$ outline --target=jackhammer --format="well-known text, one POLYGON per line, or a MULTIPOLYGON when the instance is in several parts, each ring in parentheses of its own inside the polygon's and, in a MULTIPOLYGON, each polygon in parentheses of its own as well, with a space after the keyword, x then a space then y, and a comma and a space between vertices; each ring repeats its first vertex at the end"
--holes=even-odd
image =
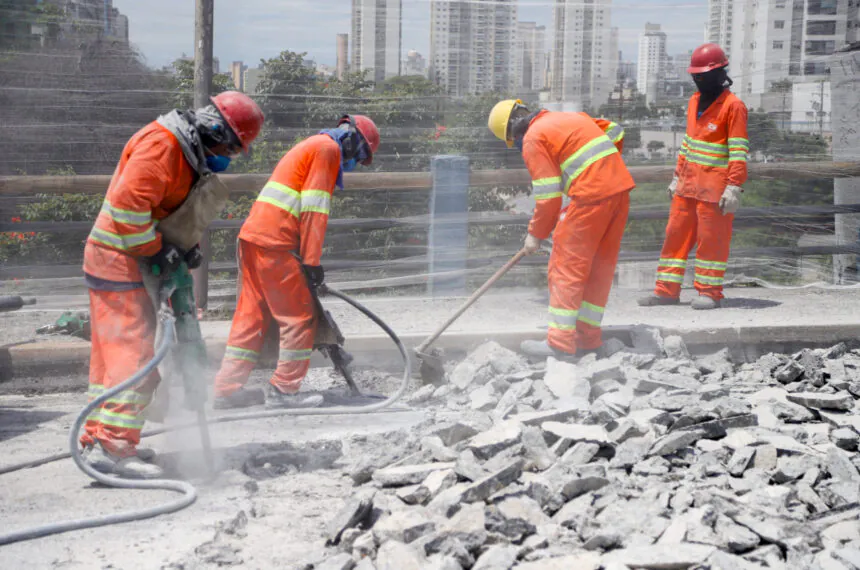
POLYGON ((205 464, 210 475, 215 472, 205 407, 207 400, 206 375, 202 372, 206 370, 208 359, 198 319, 193 287, 193 278, 187 265, 183 260, 178 268, 164 275, 160 267, 152 266, 152 273, 161 278, 159 293, 159 304, 168 306, 173 314, 175 331, 175 341, 171 351, 172 362, 181 376, 184 390, 184 408, 196 413, 205 464))

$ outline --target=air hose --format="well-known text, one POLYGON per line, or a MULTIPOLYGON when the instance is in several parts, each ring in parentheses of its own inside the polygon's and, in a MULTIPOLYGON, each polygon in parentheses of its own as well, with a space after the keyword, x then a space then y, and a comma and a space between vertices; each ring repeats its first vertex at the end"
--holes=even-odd
MULTIPOLYGON (((133 386, 144 378, 163 360, 175 338, 172 316, 162 312, 165 333, 153 359, 134 375, 123 383, 109 390, 88 404, 78 416, 71 430, 69 442, 71 453, 52 455, 0 469, 0 475, 38 466, 71 457, 82 471, 97 481, 108 486, 133 489, 154 489, 169 490, 182 493, 182 497, 166 504, 141 510, 43 525, 0 535, 0 546, 66 532, 145 519, 181 510, 195 502, 198 493, 191 484, 184 481, 163 479, 147 480, 133 480, 107 476, 93 469, 82 459, 77 434, 91 412, 116 394, 133 386)), ((404 363, 404 373, 398 389, 386 399, 376 403, 357 407, 344 406, 325 408, 291 409, 279 409, 228 415, 211 418, 207 423, 214 424, 284 416, 356 415, 377 412, 389 407, 398 401, 408 389, 411 377, 411 362, 406 348, 393 330, 375 314, 359 302, 334 289, 324 288, 323 292, 346 302, 365 315, 385 332, 396 345, 404 363)), ((143 433, 141 437, 149 437, 165 433, 198 427, 198 423, 194 422, 155 429, 143 433)))

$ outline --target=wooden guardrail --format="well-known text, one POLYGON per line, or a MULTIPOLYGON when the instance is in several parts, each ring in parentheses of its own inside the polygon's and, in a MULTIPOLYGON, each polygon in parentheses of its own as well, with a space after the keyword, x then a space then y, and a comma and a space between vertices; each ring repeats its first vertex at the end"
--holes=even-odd
MULTIPOLYGON (((0 196, 23 196, 35 194, 103 194, 107 190, 111 175, 82 175, 78 176, 16 176, 0 177, 0 196)), ((860 163, 807 162, 767 163, 750 163, 748 177, 752 180, 786 180, 860 177, 860 163)), ((431 172, 392 172, 388 173, 346 173, 344 181, 345 191, 390 190, 429 190, 432 186, 431 172)), ((470 187, 516 186, 529 184, 530 178, 526 169, 511 170, 478 170, 470 172, 469 183, 470 187)), ((220 176, 233 193, 257 192, 268 181, 269 174, 225 174, 220 176)), ((655 166, 633 166, 629 169, 637 183, 664 182, 671 180, 674 169, 671 165, 655 166)))
MULTIPOLYGON (((389 191, 442 190, 440 196, 463 195, 470 188, 528 186, 530 179, 527 170, 482 170, 465 173, 452 184, 450 178, 435 181, 431 172, 405 173, 366 173, 345 175, 346 191, 385 190, 389 191)), ((397 228, 422 228, 441 236, 471 226, 506 226, 527 224, 530 216, 503 212, 468 212, 463 199, 456 205, 438 205, 445 200, 437 200, 429 214, 402 218, 330 219, 331 229, 360 230, 381 230, 397 228)), ((452 265, 445 247, 433 247, 432 241, 421 255, 391 260, 367 260, 341 259, 325 260, 329 270, 373 269, 390 268, 400 270, 420 271, 424 268, 432 281, 433 272, 449 274, 458 270, 469 270, 495 262, 497 253, 466 259, 465 250, 452 265)), ((0 198, 30 196, 37 194, 59 195, 68 194, 102 195, 106 190, 111 176, 22 176, 0 177, 0 198)), ((736 215, 736 226, 777 225, 801 221, 810 224, 831 222, 835 214, 860 214, 860 204, 816 206, 787 206, 741 209, 736 215)), ((793 180, 860 177, 860 163, 795 162, 791 163, 750 163, 749 176, 750 180, 793 180)), ((764 255, 782 257, 860 253, 857 243, 832 246, 815 246, 784 248, 767 247, 738 251, 737 255, 764 255)), ((16 278, 71 277, 82 274, 79 265, 0 267, 0 279, 16 278)), ((35 222, 13 223, 0 220, 0 232, 38 232, 59 233, 88 231, 93 222, 35 222)), ((233 193, 257 192, 265 183, 269 175, 230 174, 221 176, 233 193)), ((673 166, 634 166, 629 169, 638 183, 667 182, 673 174, 673 166)), ((630 220, 657 220, 666 218, 667 208, 631 210, 630 220)), ((656 258, 658 252, 622 252, 621 261, 647 260, 656 258)), ((211 226, 212 230, 240 228, 244 220, 216 220, 211 226)), ((212 263, 210 270, 232 272, 234 263, 212 263)))

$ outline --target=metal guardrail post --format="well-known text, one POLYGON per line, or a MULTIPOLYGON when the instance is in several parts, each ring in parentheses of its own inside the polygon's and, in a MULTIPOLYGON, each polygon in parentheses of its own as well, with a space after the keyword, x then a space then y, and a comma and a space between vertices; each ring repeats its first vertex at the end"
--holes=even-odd
MULTIPOLYGON (((860 88, 860 47, 853 50, 838 52, 831 57, 830 65, 831 95, 831 123, 833 131, 832 145, 834 161, 858 160, 860 156, 860 131, 856 128, 860 120, 860 99, 856 96, 860 88)), ((858 237, 860 230, 860 215, 839 214, 835 216, 836 245, 845 245, 858 242, 858 237)), ((849 254, 833 255, 834 284, 845 284, 856 282, 858 273, 858 256, 849 254)), ((834 181, 834 204, 847 204, 860 199, 860 178, 840 178, 834 181)))
MULTIPOLYGON (((465 271, 468 242, 468 213, 469 159, 464 156, 442 156, 434 156, 431 160, 432 184, 430 206, 430 214, 431 218, 428 239, 428 273, 465 271), (462 216, 462 221, 441 223, 439 218, 445 216, 462 216)), ((466 282, 465 273, 460 273, 454 276, 430 277, 427 284, 427 293, 431 296, 461 295, 466 293, 466 282)))

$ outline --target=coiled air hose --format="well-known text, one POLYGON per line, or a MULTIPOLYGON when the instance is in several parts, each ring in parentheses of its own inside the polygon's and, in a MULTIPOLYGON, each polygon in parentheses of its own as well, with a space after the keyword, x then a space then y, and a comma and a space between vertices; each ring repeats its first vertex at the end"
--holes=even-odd
MULTIPOLYGON (((109 390, 88 404, 78 416, 72 428, 69 439, 70 453, 52 455, 0 469, 0 475, 38 466, 71 457, 82 471, 97 481, 107 486, 134 489, 160 489, 182 493, 182 497, 163 505, 140 510, 62 522, 52 523, 0 535, 0 546, 66 532, 145 519, 177 511, 194 503, 197 497, 197 492, 194 486, 184 481, 163 479, 147 480, 132 480, 108 476, 97 471, 87 464, 81 456, 78 440, 78 434, 88 415, 105 401, 121 391, 131 388, 153 370, 167 354, 175 337, 172 317, 163 313, 165 333, 153 359, 133 376, 121 384, 109 390)), ((357 415, 377 412, 389 407, 398 401, 408 389, 411 377, 411 363, 407 349, 393 330, 367 307, 337 290, 324 287, 321 293, 329 294, 347 303, 365 315, 385 332, 397 347, 404 364, 404 374, 396 392, 381 402, 355 407, 344 406, 324 408, 292 409, 278 409, 220 416, 208 420, 209 425, 215 424, 283 416, 357 415)), ((170 432, 198 427, 198 423, 190 422, 151 430, 143 433, 141 437, 149 437, 170 432)))

